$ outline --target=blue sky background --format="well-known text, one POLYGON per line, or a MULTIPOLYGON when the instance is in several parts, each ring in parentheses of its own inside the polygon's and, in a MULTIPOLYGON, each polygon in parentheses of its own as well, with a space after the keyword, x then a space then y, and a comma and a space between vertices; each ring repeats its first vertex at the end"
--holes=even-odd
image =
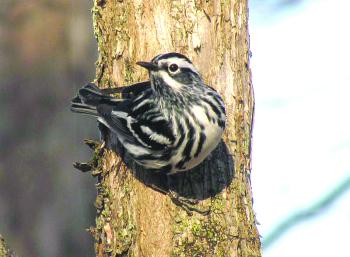
MULTIPOLYGON (((253 163, 252 184, 254 196, 254 206, 259 224, 259 230, 263 238, 279 223, 292 214, 315 203, 350 175, 350 73, 349 69, 350 49, 350 1, 342 0, 305 0, 296 5, 291 5, 284 8, 268 8, 257 0, 250 3, 250 28, 252 59, 251 64, 256 102, 256 108, 253 137, 253 163)), ((264 252, 264 257, 327 256, 345 256, 348 251, 350 220, 350 190, 347 190, 337 201, 315 218, 298 224, 264 252)))

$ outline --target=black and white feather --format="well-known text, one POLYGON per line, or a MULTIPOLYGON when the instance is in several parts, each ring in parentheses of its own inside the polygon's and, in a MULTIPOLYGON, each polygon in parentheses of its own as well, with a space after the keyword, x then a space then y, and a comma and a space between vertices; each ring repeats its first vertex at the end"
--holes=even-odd
POLYGON ((79 90, 77 96, 72 100, 71 111, 96 116, 99 122, 105 125, 115 134, 130 156, 138 163, 146 168, 162 170, 173 173, 190 169, 201 163, 218 144, 224 131, 226 119, 224 102, 215 90, 204 84, 199 73, 188 58, 178 53, 168 53, 156 56, 151 62, 138 62, 139 65, 149 70, 150 80, 126 87, 114 89, 122 94, 121 98, 112 97, 108 90, 101 90, 93 84, 89 84, 79 90))

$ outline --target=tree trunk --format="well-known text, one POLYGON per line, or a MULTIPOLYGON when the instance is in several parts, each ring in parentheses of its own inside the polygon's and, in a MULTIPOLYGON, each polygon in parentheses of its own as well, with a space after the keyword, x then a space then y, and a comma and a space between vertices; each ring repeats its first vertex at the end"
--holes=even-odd
POLYGON ((207 216, 194 211, 190 213, 174 204, 170 197, 145 185, 153 184, 159 187, 164 187, 164 176, 145 171, 135 165, 129 169, 115 152, 109 134, 105 138, 106 147, 97 146, 94 157, 95 166, 93 174, 98 177, 96 206, 97 210, 96 227, 91 229, 96 241, 95 246, 97 256, 135 256, 139 257, 194 256, 260 256, 260 241, 252 205, 252 196, 250 182, 250 170, 251 138, 254 104, 249 61, 248 13, 247 0, 208 1, 200 0, 176 1, 154 0, 94 0, 93 15, 93 25, 98 44, 99 55, 97 63, 96 82, 101 88, 121 86, 148 79, 146 72, 135 65, 136 61, 147 61, 159 54, 174 51, 182 53, 189 57, 202 74, 206 83, 212 86, 223 96, 226 106, 228 121, 223 140, 212 154, 196 169, 173 176, 174 190, 182 197, 201 200, 194 208, 211 210, 207 216))

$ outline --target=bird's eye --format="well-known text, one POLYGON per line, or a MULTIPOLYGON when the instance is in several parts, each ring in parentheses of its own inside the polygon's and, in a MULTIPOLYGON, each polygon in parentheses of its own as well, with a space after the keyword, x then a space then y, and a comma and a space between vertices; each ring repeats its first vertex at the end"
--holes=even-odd
POLYGON ((177 64, 171 64, 168 68, 171 73, 175 73, 178 69, 179 68, 177 64))

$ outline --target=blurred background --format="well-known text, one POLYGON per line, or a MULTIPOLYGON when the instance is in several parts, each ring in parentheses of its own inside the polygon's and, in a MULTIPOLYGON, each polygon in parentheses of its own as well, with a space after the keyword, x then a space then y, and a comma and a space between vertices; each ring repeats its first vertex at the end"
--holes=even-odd
POLYGON ((74 161, 87 160, 91 154, 82 143, 83 138, 97 138, 96 121, 72 114, 69 110, 70 99, 83 84, 94 79, 95 69, 94 64, 97 58, 97 51, 92 29, 91 12, 91 1, 81 0, 0 0, 0 232, 19 256, 52 257, 94 256, 92 236, 84 230, 94 224, 95 210, 93 205, 95 198, 94 179, 88 174, 80 173, 71 166, 74 161))
MULTIPOLYGON (((347 252, 348 230, 350 226, 350 154, 349 89, 350 73, 348 69, 350 37, 348 27, 350 21, 348 13, 350 2, 342 0, 250 0, 251 65, 255 90, 256 106, 253 140, 253 161, 252 182, 255 209, 264 246, 264 256, 270 257, 307 256, 340 256, 347 252)), ((88 174, 81 173, 72 167, 73 161, 86 160, 90 157, 90 152, 82 143, 83 138, 97 138, 96 121, 69 113, 69 103, 77 88, 94 78, 97 53, 90 12, 92 1, 80 0, 0 0, 0 232, 19 256, 52 257, 94 256, 92 236, 84 230, 94 223, 95 180, 88 174)))
POLYGON ((256 101, 253 140, 252 184, 255 210, 260 223, 259 230, 262 236, 265 257, 326 256, 349 256, 350 200, 350 76, 349 68, 350 48, 349 17, 350 2, 345 0, 281 0, 267 1, 250 0, 250 27, 252 59, 251 64, 256 101))

